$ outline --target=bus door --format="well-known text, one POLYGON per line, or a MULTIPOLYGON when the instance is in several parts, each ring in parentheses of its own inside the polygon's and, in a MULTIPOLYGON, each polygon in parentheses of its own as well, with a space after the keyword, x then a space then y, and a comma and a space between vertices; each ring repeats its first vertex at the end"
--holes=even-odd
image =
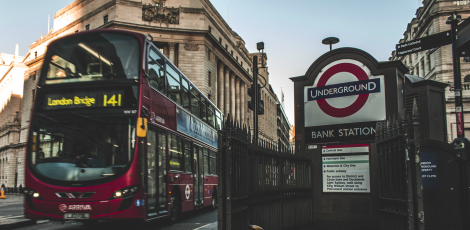
POLYGON ((147 154, 147 168, 148 172, 147 183, 147 213, 149 219, 158 215, 166 215, 168 211, 167 210, 166 189, 167 191, 166 160, 166 145, 167 147, 166 133, 159 131, 149 130, 147 137, 148 141, 147 146, 148 149, 147 154))
POLYGON ((201 146, 195 145, 194 144, 193 157, 194 179, 194 205, 196 206, 203 205, 204 187, 204 173, 203 169, 204 169, 203 153, 203 149, 201 146))

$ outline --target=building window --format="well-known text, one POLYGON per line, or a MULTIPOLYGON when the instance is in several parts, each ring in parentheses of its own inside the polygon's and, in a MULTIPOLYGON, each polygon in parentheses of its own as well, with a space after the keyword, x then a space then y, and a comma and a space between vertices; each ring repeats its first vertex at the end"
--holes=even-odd
POLYGON ((467 5, 467 1, 456 1, 456 5, 467 5))
POLYGON ((238 56, 236 56, 236 61, 238 61, 238 56))
POLYGON ((208 86, 211 86, 211 73, 212 75, 211 71, 209 71, 208 76, 208 86))
POLYGON ((35 82, 36 79, 36 71, 34 71, 32 77, 35 82))
POLYGON ((243 61, 241 61, 241 65, 243 68, 243 61))
POLYGON ((227 51, 228 49, 228 45, 226 43, 225 48, 227 51))
POLYGON ((249 70, 251 69, 247 68, 247 72, 251 71, 249 70))
POLYGON ((415 66, 416 72, 416 76, 419 76, 419 64, 415 66))
POLYGON ((76 30, 75 33, 78 33, 79 31, 80 30, 76 30))
POLYGON ((35 51, 35 58, 37 58, 37 51, 35 51))
POLYGON ((222 43, 222 39, 223 38, 219 37, 219 43, 222 43))
POLYGON ((32 92, 32 100, 34 103, 35 95, 35 89, 33 89, 32 92))
POLYGON ((108 15, 106 15, 102 18, 104 19, 104 24, 108 23, 108 15))
POLYGON ((231 54, 233 57, 233 50, 231 50, 231 54))
POLYGON ((86 31, 88 31, 90 26, 88 23, 85 27, 86 31))
POLYGON ((209 26, 208 29, 209 32, 211 32, 211 26, 209 26))
POLYGON ((427 56, 427 61, 428 71, 430 72, 432 69, 430 57, 430 55, 427 56))
POLYGON ((211 60, 211 52, 212 51, 208 50, 208 60, 211 60))
POLYGON ((426 74, 424 61, 424 58, 422 58, 420 62, 421 62, 421 65, 420 65, 422 68, 422 70, 423 78, 426 74))

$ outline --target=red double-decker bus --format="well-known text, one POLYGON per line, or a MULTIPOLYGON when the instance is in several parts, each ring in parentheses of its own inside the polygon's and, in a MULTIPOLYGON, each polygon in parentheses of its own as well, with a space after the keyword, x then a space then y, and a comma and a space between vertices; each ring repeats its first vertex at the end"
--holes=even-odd
POLYGON ((168 216, 174 222, 180 213, 209 206, 217 208, 217 130, 221 129, 223 115, 159 50, 150 39, 141 34, 116 30, 95 30, 69 35, 49 43, 36 92, 26 153, 24 211, 26 218, 35 219, 64 220, 72 219, 87 222, 116 219, 138 219, 148 221, 168 216))

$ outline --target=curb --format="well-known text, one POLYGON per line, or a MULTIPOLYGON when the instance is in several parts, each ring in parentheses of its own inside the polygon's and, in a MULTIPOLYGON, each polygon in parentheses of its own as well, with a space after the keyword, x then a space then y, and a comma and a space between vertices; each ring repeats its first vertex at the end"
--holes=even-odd
POLYGON ((36 220, 28 219, 7 219, 9 220, 4 220, 0 221, 0 230, 6 230, 16 228, 23 227, 36 224, 36 220))

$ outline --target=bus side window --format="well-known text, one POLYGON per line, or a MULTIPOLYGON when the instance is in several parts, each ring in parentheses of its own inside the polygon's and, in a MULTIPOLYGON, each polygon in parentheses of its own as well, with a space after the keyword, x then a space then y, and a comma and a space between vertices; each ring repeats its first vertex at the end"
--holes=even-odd
POLYGON ((200 105, 201 111, 201 119, 205 122, 207 123, 207 113, 206 100, 202 95, 201 97, 201 107, 200 105))
POLYGON ((182 165, 183 167, 182 150, 182 138, 173 134, 170 133, 169 136, 169 170, 174 170, 181 171, 183 170, 182 165))
POLYGON ((213 110, 214 110, 213 106, 210 104, 206 107, 208 108, 207 111, 207 122, 211 127, 215 127, 214 124, 214 114, 213 110))
POLYGON ((221 130, 222 128, 222 121, 220 117, 221 117, 221 113, 219 111, 215 111, 216 113, 215 122, 216 130, 221 130))
POLYGON ((165 72, 163 68, 159 63, 163 63, 163 59, 157 54, 152 50, 150 50, 150 54, 148 59, 149 77, 149 82, 150 86, 151 86, 159 91, 164 94, 165 94, 165 72))
POLYGON ((177 104, 182 105, 180 95, 181 88, 180 81, 180 77, 168 64, 167 66, 167 75, 168 89, 167 87, 168 93, 168 97, 177 103, 177 104))
POLYGON ((208 149, 206 148, 203 149, 204 157, 204 174, 210 174, 209 169, 209 160, 208 149))
POLYGON ((191 142, 189 140, 185 140, 184 143, 184 166, 185 172, 192 172, 191 167, 191 142))
POLYGON ((213 175, 217 175, 217 163, 216 165, 217 159, 216 152, 211 150, 210 153, 210 174, 213 175))
POLYGON ((189 85, 186 79, 182 78, 182 89, 181 94, 183 107, 188 111, 192 111, 190 109, 190 98, 189 89, 189 85))
POLYGON ((199 94, 195 88, 191 86, 191 110, 192 114, 196 116, 197 118, 201 118, 200 112, 199 95, 199 94))

